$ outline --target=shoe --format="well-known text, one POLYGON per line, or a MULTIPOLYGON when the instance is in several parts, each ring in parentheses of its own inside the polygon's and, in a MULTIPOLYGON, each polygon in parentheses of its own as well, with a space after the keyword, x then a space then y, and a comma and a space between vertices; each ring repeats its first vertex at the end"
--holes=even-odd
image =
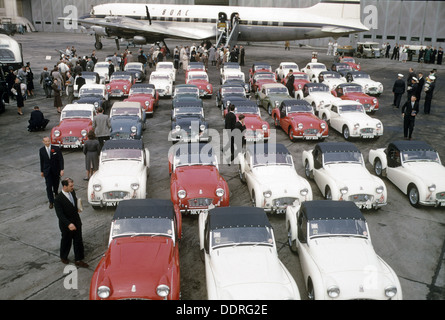
POLYGON ((65 259, 61 258, 61 262, 64 264, 69 264, 69 260, 67 259, 65 259))
POLYGON ((77 261, 76 260, 75 265, 81 268, 88 268, 89 266, 88 264, 82 261, 77 261))
POLYGON ((18 115, 23 116, 25 114, 18 112, 18 115))
POLYGON ((49 209, 53 209, 54 205, 53 203, 49 203, 49 209))
POLYGON ((85 178, 82 180, 86 181, 89 181, 89 178, 85 178))

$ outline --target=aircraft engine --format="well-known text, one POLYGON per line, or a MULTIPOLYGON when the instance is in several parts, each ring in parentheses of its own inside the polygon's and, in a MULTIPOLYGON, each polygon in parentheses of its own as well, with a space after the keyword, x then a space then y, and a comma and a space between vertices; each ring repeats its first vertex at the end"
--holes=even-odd
POLYGON ((133 39, 133 43, 137 45, 143 45, 147 44, 147 39, 145 37, 141 36, 135 36, 133 39))
POLYGON ((109 34, 107 28, 97 26, 93 26, 90 28, 94 31, 95 35, 100 36, 109 36, 109 34))

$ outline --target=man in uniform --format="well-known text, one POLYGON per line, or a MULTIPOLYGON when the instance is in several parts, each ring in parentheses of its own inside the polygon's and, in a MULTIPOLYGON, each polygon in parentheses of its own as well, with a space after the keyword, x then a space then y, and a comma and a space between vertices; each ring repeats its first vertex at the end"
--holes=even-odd
POLYGON ((402 74, 398 74, 398 78, 395 82, 393 86, 392 93, 393 91, 394 97, 393 106, 395 106, 397 108, 401 107, 400 106, 401 99, 405 91, 405 82, 402 80, 403 76, 402 74))

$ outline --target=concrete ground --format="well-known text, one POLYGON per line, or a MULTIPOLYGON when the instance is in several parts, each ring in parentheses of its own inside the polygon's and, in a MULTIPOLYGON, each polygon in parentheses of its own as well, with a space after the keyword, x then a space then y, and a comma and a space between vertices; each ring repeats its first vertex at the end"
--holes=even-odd
MULTIPOLYGON (((52 68, 56 63, 58 56, 55 50, 74 45, 79 55, 90 55, 94 47, 94 38, 88 35, 34 33, 15 36, 23 45, 24 60, 30 62, 35 75, 36 95, 25 102, 24 116, 19 116, 13 103, 7 106, 6 112, 0 116, 0 168, 0 300, 88 300, 91 276, 106 248, 113 209, 95 211, 87 203, 87 182, 83 181, 85 174, 83 152, 71 150, 64 151, 65 165, 65 176, 73 178, 78 196, 84 199, 85 209, 81 216, 83 221, 83 236, 86 249, 86 261, 91 267, 71 273, 75 269, 73 265, 66 267, 59 260, 60 231, 54 210, 48 209, 44 180, 40 176, 38 152, 44 135, 49 135, 51 128, 58 123, 59 116, 53 106, 53 100, 45 98, 37 82, 44 67, 52 68), (51 121, 45 133, 31 133, 27 131, 27 123, 33 105, 38 105, 51 121)), ((375 251, 395 270, 401 282, 404 298, 410 300, 443 300, 445 296, 445 209, 424 207, 416 209, 410 206, 405 195, 385 178, 390 203, 378 211, 365 211, 375 251)), ((378 141, 354 141, 366 159, 371 148, 384 147, 392 140, 403 139, 401 111, 392 107, 392 86, 398 73, 408 74, 409 66, 427 75, 433 66, 410 62, 405 63, 383 59, 359 59, 363 69, 371 74, 372 78, 383 83, 385 90, 380 99, 380 110, 373 116, 383 121, 385 133, 378 141)), ((166 163, 168 150, 172 144, 166 140, 170 127, 170 99, 162 100, 153 118, 149 120, 143 139, 151 154, 151 172, 147 187, 149 198, 170 199, 170 179, 166 163)), ((180 244, 181 288, 183 300, 203 300, 207 298, 204 265, 200 260, 197 216, 183 218, 183 239, 180 244)), ((418 114, 413 139, 426 141, 435 147, 445 162, 444 126, 445 106, 445 66, 436 66, 438 77, 431 115, 418 114)), ((301 69, 310 59, 313 48, 293 48, 289 51, 284 51, 284 45, 246 45, 246 57, 245 74, 253 62, 268 62, 275 68, 283 61, 296 61, 301 69)), ((274 227, 280 258, 296 280, 302 297, 307 299, 298 257, 288 249, 284 215, 269 215, 270 221, 274 227)), ((236 166, 221 165, 220 172, 229 184, 232 206, 249 206, 250 200, 246 186, 240 182, 236 166)), ((291 142, 279 128, 276 133, 277 141, 286 145, 293 154, 297 172, 303 176, 302 151, 312 149, 316 142, 291 142)), ((206 117, 211 127, 220 131, 224 128, 221 113, 215 109, 215 97, 205 100, 206 117)), ((113 40, 104 40, 104 49, 97 53, 100 61, 116 50, 113 40)), ((214 67, 209 67, 209 75, 215 88, 219 87, 219 71, 214 67)), ((333 61, 324 49, 319 49, 319 61, 330 67, 333 61)), ((327 141, 344 141, 340 135, 331 130, 327 141)), ((191 42, 166 41, 171 50, 176 45, 191 45, 191 42)), ((315 200, 323 198, 315 184, 311 182, 315 200)), ((177 84, 184 83, 184 73, 178 72, 177 84)), ((272 120, 263 109, 263 117, 273 126, 272 120)))

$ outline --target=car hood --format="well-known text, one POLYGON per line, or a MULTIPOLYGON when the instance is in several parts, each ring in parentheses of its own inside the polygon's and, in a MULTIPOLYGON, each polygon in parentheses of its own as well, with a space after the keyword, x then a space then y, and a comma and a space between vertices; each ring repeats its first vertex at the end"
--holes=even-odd
POLYGON ((190 198, 200 197, 198 198, 206 197, 206 193, 211 197, 215 197, 215 192, 218 187, 223 187, 221 182, 221 178, 219 172, 216 167, 212 166, 202 166, 198 165, 196 166, 189 166, 176 168, 175 172, 177 180, 179 187, 184 188, 187 192, 187 197, 190 198))
POLYGON ((291 98, 288 94, 271 94, 267 96, 270 98, 268 99, 275 101, 280 101, 288 99, 292 99, 291 98))
POLYGON ((217 249, 213 253, 210 259, 211 270, 218 293, 218 299, 229 300, 250 300, 299 299, 299 293, 292 290, 292 284, 293 280, 289 276, 273 248, 259 245, 260 246, 244 246, 228 247, 217 249))
POLYGON ((79 104, 93 104, 96 102, 102 102, 104 97, 100 96, 88 95, 90 96, 83 96, 76 101, 79 104))
POLYGON ((257 115, 251 114, 245 114, 245 125, 247 130, 262 130, 262 126, 264 121, 257 115))
POLYGON ((110 244, 103 267, 104 267, 103 278, 110 282, 112 293, 111 297, 117 298, 121 297, 135 297, 139 296, 159 298, 156 293, 156 287, 160 284, 167 284, 171 287, 171 283, 164 283, 166 278, 170 278, 173 261, 173 252, 174 248, 172 239, 165 237, 151 237, 142 236, 138 237, 124 237, 113 240, 110 244), (132 292, 133 288, 137 292, 132 292))
POLYGON ((336 181, 339 187, 346 186, 351 190, 348 191, 355 193, 355 189, 357 188, 361 190, 360 193, 365 193, 369 192, 374 195, 376 186, 375 179, 364 167, 360 165, 350 164, 338 164, 328 164, 324 166, 329 176, 336 181))
POLYGON ((289 115, 293 125, 296 126, 300 123, 307 124, 307 125, 312 124, 314 129, 315 128, 320 129, 320 124, 324 122, 318 118, 313 114, 308 112, 309 113, 294 113, 289 115))
POLYGON ((192 84, 197 86, 198 88, 205 87, 210 84, 209 83, 209 82, 202 80, 191 80, 186 84, 192 84))
POLYGON ((370 126, 375 127, 376 124, 380 122, 380 121, 367 115, 368 114, 357 112, 347 112, 341 114, 341 117, 351 122, 355 122, 359 123, 361 127, 365 126, 366 127, 370 126))
POLYGON ((110 120, 113 129, 115 129, 115 127, 120 126, 126 128, 130 127, 134 125, 136 126, 139 124, 140 120, 138 116, 113 116, 110 120))
POLYGON ((172 123, 172 127, 174 130, 175 126, 180 126, 181 128, 182 129, 187 131, 191 130, 190 126, 192 125, 192 122, 199 122, 199 124, 197 127, 198 131, 200 125, 205 123, 200 115, 189 115, 185 116, 181 115, 182 116, 177 116, 173 122, 172 123))
POLYGON ((309 185, 305 179, 298 175, 293 167, 285 166, 276 166, 264 166, 254 167, 252 171, 255 178, 264 190, 271 189, 273 198, 277 195, 276 192, 282 197, 285 193, 290 197, 300 197, 300 191, 302 188, 306 188, 310 189, 309 185))
POLYGON ((102 187, 113 186, 112 189, 116 184, 119 186, 121 179, 125 184, 126 187, 129 187, 131 183, 139 181, 141 175, 142 167, 142 162, 138 161, 128 160, 114 160, 112 161, 105 161, 100 163, 100 170, 97 171, 92 178, 94 183, 100 182, 102 185, 102 187))
POLYGON ((128 86, 131 85, 131 82, 126 80, 115 80, 109 83, 109 84, 111 88, 112 89, 116 87, 118 87, 126 85, 128 86))
POLYGON ((63 119, 59 124, 57 128, 60 130, 67 131, 73 131, 73 132, 85 129, 89 129, 87 128, 92 125, 92 120, 90 119, 63 119))
POLYGON ((347 93, 349 94, 345 95, 345 100, 355 100, 353 101, 359 100, 363 104, 368 103, 373 104, 373 101, 375 98, 369 96, 363 93, 347 93))
POLYGON ((381 85, 381 83, 373 80, 371 79, 366 79, 361 78, 357 79, 354 79, 353 83, 360 83, 362 85, 366 85, 377 86, 381 85))
POLYGON ((436 185, 436 191, 441 192, 445 191, 445 167, 439 163, 431 162, 408 162, 404 164, 403 168, 407 171, 409 176, 414 176, 419 178, 426 183, 427 186, 434 184, 436 185))

